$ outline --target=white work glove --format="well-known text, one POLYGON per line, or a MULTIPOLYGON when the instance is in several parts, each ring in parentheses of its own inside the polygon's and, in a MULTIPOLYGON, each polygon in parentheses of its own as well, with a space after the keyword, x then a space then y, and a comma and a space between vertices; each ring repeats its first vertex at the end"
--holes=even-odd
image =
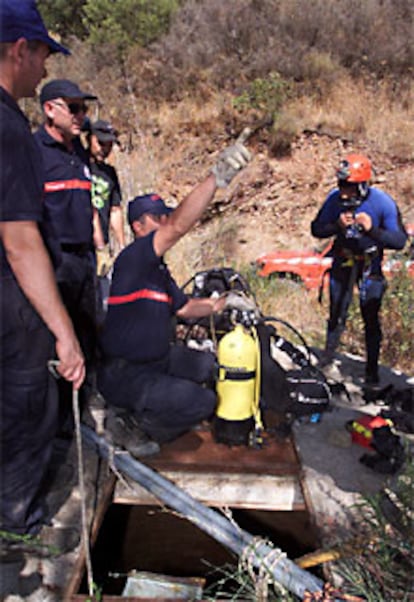
POLYGON ((232 291, 227 293, 226 292, 224 308, 227 309, 237 309, 241 311, 256 311, 257 307, 256 302, 251 298, 245 295, 243 292, 232 291))
POLYGON ((239 137, 235 144, 230 146, 220 153, 216 165, 211 169, 216 179, 216 183, 219 188, 223 188, 227 187, 238 172, 246 166, 252 157, 250 151, 245 147, 243 143, 247 138, 251 131, 245 129, 239 137))

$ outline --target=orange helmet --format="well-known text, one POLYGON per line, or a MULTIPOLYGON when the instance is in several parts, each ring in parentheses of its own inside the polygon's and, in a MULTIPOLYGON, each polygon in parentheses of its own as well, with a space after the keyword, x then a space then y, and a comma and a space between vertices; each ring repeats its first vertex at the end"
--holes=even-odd
POLYGON ((370 160, 366 156, 359 154, 350 154, 341 161, 337 170, 337 177, 339 182, 360 183, 368 182, 371 178, 372 174, 372 169, 370 160))

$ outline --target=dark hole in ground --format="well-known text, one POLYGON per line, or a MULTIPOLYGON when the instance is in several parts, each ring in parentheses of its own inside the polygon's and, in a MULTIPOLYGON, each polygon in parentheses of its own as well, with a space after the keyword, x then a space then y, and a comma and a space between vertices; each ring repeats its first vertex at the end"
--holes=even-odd
MULTIPOLYGON (((103 594, 120 595, 127 579, 126 575, 130 570, 145 571, 177 577, 205 577, 207 586, 218 577, 213 568, 230 564, 237 565, 238 559, 224 547, 187 520, 159 506, 134 506, 113 504, 108 510, 92 553, 92 560, 94 581, 102 590, 103 594)), ((232 509, 233 518, 242 529, 253 535, 262 536, 284 551, 291 560, 316 549, 316 537, 307 512, 281 511, 277 512, 241 509, 232 509)), ((86 579, 84 578, 79 593, 87 593, 86 579)))

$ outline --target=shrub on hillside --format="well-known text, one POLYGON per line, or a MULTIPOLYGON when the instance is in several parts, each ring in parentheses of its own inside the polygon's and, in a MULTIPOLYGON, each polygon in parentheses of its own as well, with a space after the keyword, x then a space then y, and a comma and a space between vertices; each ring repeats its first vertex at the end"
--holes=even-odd
POLYGON ((160 36, 168 28, 171 16, 177 9, 178 5, 177 0, 124 0, 118 3, 111 0, 87 0, 83 8, 83 22, 88 33, 88 38, 92 44, 97 44, 109 42, 115 46, 120 52, 124 52, 130 47, 134 45, 146 46, 160 36))
POLYGON ((387 73, 396 75, 405 73, 414 67, 414 50, 412 42, 412 0, 373 0, 362 2, 354 0, 339 4, 336 0, 315 0, 307 3, 305 11, 302 0, 229 0, 209 0, 205 2, 188 0, 175 15, 169 33, 157 44, 157 51, 167 63, 185 70, 196 67, 211 69, 215 83, 224 87, 260 77, 277 70, 282 76, 300 80, 310 77, 335 77, 335 63, 359 71, 363 67, 380 75, 387 73))

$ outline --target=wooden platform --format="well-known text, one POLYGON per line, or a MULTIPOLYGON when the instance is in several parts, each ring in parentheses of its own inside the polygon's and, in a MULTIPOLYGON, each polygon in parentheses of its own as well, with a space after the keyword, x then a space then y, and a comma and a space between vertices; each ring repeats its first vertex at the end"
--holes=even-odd
MULTIPOLYGON (((215 442, 209 429, 190 432, 171 443, 163 445, 160 454, 145 461, 146 464, 182 488, 196 499, 212 507, 254 508, 261 510, 304 510, 305 506, 299 480, 300 466, 291 438, 279 441, 272 437, 267 437, 263 447, 259 449, 242 446, 231 447, 215 442)), ((158 504, 157 500, 139 485, 130 483, 126 484, 118 481, 115 490, 113 502, 121 504, 158 504)))

